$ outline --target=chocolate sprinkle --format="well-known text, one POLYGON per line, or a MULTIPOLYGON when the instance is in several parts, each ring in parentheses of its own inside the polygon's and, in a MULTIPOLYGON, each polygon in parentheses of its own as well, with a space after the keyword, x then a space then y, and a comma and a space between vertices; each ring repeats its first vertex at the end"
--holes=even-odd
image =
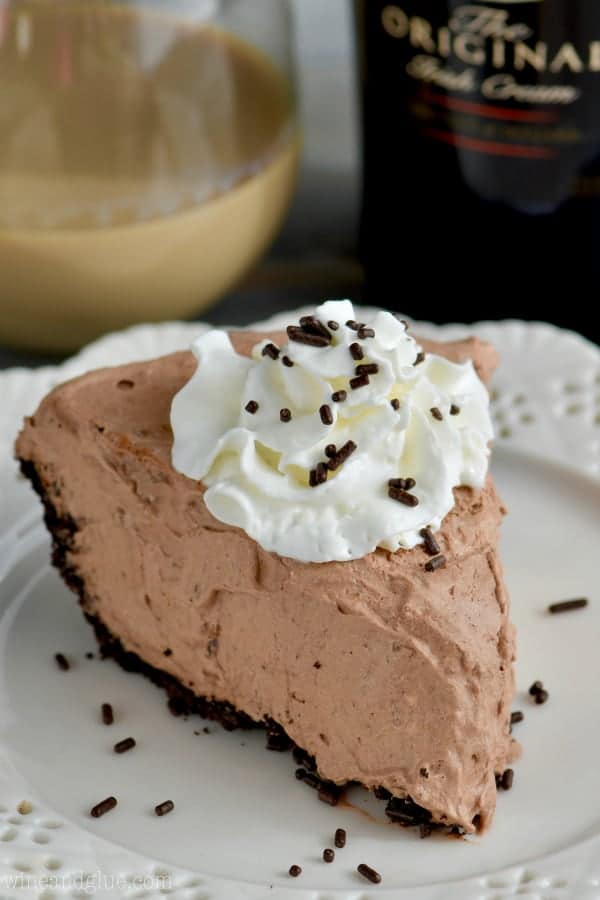
POLYGON ((349 350, 351 355, 354 360, 362 360, 364 357, 364 353, 362 347, 356 341, 349 346, 349 350))
POLYGON ((327 322, 327 327, 331 330, 336 332, 339 328, 339 323, 335 321, 331 320, 327 322))
POLYGON ((91 816, 95 818, 99 818, 117 806, 117 801, 115 797, 110 796, 94 806, 91 810, 91 816))
POLYGON ((102 703, 101 710, 102 720, 105 725, 109 726, 113 724, 114 720, 113 708, 110 703, 102 703))
POLYGON ((388 489, 388 497, 409 507, 416 507, 419 503, 419 499, 414 495, 402 488, 391 486, 388 489))
POLYGON ((361 323, 358 330, 358 337, 362 339, 375 338, 375 331, 371 328, 361 323))
POLYGON ((174 804, 172 800, 167 800, 155 806, 154 811, 156 815, 161 817, 171 812, 174 808, 174 804))
POLYGON ((264 346, 261 352, 262 356, 269 356, 272 360, 277 360, 280 354, 280 350, 274 343, 269 343, 264 346))
POLYGON ((282 362, 284 366, 289 367, 293 367, 294 365, 293 361, 286 355, 285 354, 282 358, 282 362))
POLYGON ((259 405, 255 400, 251 400, 246 404, 245 409, 249 414, 254 414, 259 410, 259 405))
POLYGON ((521 711, 515 711, 511 713, 510 722, 511 725, 519 723, 524 720, 524 713, 521 711))
POLYGON ((459 414, 461 410, 459 406, 453 403, 452 403, 449 410, 450 414, 450 415, 454 416, 459 414))
POLYGON ((352 330, 357 331, 360 326, 359 323, 354 320, 349 320, 345 323, 348 328, 352 330))
POLYGON ((290 867, 289 872, 290 876, 295 878, 299 876, 302 872, 302 870, 300 866, 295 864, 290 867))
POLYGON ((368 385, 370 382, 368 374, 362 374, 350 379, 349 384, 351 389, 355 390, 361 387, 368 385))
POLYGON ((529 694, 535 699, 535 703, 539 705, 543 704, 547 701, 549 697, 549 693, 545 690, 542 681, 536 680, 529 689, 529 694))
POLYGON ((514 773, 513 769, 509 768, 504 771, 500 784, 503 790, 509 790, 512 788, 514 780, 514 773))
POLYGON ((357 449, 357 445, 351 440, 348 440, 329 461, 327 465, 329 470, 334 471, 347 460, 350 455, 357 449))
POLYGON ((443 415, 439 408, 438 407, 434 407, 430 409, 430 411, 434 419, 438 421, 442 421, 443 419, 443 415))
POLYGON ((320 334, 315 334, 307 331, 300 327, 294 326, 288 326, 287 330, 287 334, 290 340, 299 343, 315 347, 324 347, 328 346, 331 339, 320 334))
POLYGON ((425 358, 425 353, 421 350, 417 355, 413 364, 415 366, 416 366, 424 362, 425 358))
POLYGON ((587 598, 574 598, 576 599, 567 600, 551 604, 548 608, 549 613, 556 614, 587 607, 589 602, 587 598))
POLYGON ((63 671, 67 671, 70 669, 70 665, 66 657, 61 653, 55 653, 55 660, 59 668, 63 671))
POLYGON ((323 337, 329 342, 331 341, 331 335, 325 326, 314 316, 305 316, 300 318, 300 325, 305 332, 323 337))
POLYGON ((381 883, 382 879, 381 875, 375 870, 366 864, 362 863, 357 868, 357 872, 372 884, 377 884, 381 883))
POLYGON ((340 849, 345 847, 346 843, 346 839, 347 835, 345 829, 341 828, 336 829, 334 839, 335 847, 340 849))
POLYGON ((334 420, 332 412, 330 407, 326 403, 320 407, 319 412, 322 423, 326 425, 332 425, 334 420))
POLYGON ((400 401, 398 398, 394 398, 390 401, 392 408, 396 411, 400 409, 400 401))
POLYGON ((342 402, 346 400, 347 396, 347 392, 344 390, 340 390, 332 393, 332 402, 342 402))
POLYGON ((372 375, 379 373, 379 367, 375 362, 370 364, 363 364, 356 367, 356 372, 358 375, 365 374, 369 375, 374 374, 372 375))
POLYGON ((443 555, 439 555, 429 560, 425 565, 425 571, 432 572, 445 566, 446 564, 446 557, 443 555))
POLYGON ((314 470, 311 470, 309 474, 309 486, 316 487, 326 482, 329 468, 327 463, 319 462, 314 470))
POLYGON ((410 490, 416 486, 416 482, 414 478, 409 477, 407 478, 393 478, 388 481, 388 486, 390 487, 399 488, 406 491, 410 490))
POLYGON ((292 417, 291 412, 288 408, 282 408, 280 411, 280 418, 281 422, 286 423, 290 421, 292 417))
POLYGON ((332 863, 335 858, 335 854, 334 850, 330 848, 323 849, 323 858, 324 862, 328 863, 332 863))
POLYGON ((324 452, 326 457, 330 459, 334 457, 336 455, 337 449, 335 444, 330 444, 325 447, 325 448, 324 452))
POLYGON ((114 751, 119 754, 125 753, 136 746, 136 742, 134 738, 129 737, 118 742, 114 745, 114 751))
POLYGON ((424 543, 424 547, 427 553, 432 556, 435 556, 440 553, 440 547, 432 532, 430 527, 426 527, 420 530, 420 535, 423 539, 424 543))

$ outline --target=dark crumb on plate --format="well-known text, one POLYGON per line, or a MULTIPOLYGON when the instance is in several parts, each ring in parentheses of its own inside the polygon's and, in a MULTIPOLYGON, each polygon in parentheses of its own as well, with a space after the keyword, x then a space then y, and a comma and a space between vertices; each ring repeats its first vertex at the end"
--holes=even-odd
POLYGON ((278 752, 287 752, 292 748, 293 743, 286 733, 279 727, 274 722, 272 726, 268 726, 266 735, 267 737, 266 746, 268 750, 278 752))
POLYGON ((318 789, 318 796, 320 801, 332 806, 336 806, 338 803, 343 789, 332 782, 323 781, 318 789))
POLYGON ((375 797, 380 800, 390 800, 392 796, 388 790, 383 787, 377 787, 372 791, 375 797))
POLYGON ((67 671, 71 668, 69 662, 65 656, 61 653, 55 653, 55 660, 58 666, 61 671, 67 671))
POLYGON ((316 763, 314 757, 298 746, 294 746, 292 753, 295 762, 300 766, 307 771, 312 772, 316 771, 316 763))

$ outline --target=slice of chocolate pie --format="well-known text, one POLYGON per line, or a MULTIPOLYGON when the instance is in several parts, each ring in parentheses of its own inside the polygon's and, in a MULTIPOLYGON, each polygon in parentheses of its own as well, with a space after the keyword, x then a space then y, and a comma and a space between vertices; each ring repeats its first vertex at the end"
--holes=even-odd
POLYGON ((390 813, 471 831, 488 827, 496 804, 495 774, 503 772, 515 749, 509 731, 513 681, 514 637, 498 554, 498 532, 504 510, 486 470, 490 429, 485 382, 497 363, 493 348, 476 340, 418 346, 391 314, 379 313, 369 324, 356 323, 350 303, 328 303, 282 335, 210 332, 189 352, 90 373, 55 389, 26 423, 15 447, 23 469, 41 496, 54 543, 53 558, 95 629, 104 653, 168 688, 172 708, 197 710, 231 727, 263 723, 313 757, 319 777, 337 786, 353 780, 392 798, 390 813))

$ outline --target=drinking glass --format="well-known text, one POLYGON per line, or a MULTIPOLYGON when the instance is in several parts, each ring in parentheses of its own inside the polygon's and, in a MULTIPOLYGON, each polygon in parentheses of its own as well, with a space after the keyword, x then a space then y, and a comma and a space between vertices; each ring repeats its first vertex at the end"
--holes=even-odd
POLYGON ((294 187, 299 145, 292 72, 290 13, 286 0, 37 0, 0 0, 0 342, 23 347, 64 351, 80 345, 99 334, 140 321, 183 318, 203 309, 234 285, 267 248, 282 222, 294 187))

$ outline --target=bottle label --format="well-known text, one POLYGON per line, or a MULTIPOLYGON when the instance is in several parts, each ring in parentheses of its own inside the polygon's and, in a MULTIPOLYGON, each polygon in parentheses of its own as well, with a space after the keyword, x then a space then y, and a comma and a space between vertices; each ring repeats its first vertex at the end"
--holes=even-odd
MULTIPOLYGON (((600 8, 582 10, 585 4, 567 0, 491 0, 461 4, 415 0, 408 0, 401 4, 380 6, 380 27, 400 56, 405 80, 419 86, 409 97, 411 115, 418 120, 429 137, 467 151, 517 159, 553 160, 570 153, 578 166, 594 142, 600 143, 600 8)), ((404 97, 412 92, 404 86, 404 97)))

